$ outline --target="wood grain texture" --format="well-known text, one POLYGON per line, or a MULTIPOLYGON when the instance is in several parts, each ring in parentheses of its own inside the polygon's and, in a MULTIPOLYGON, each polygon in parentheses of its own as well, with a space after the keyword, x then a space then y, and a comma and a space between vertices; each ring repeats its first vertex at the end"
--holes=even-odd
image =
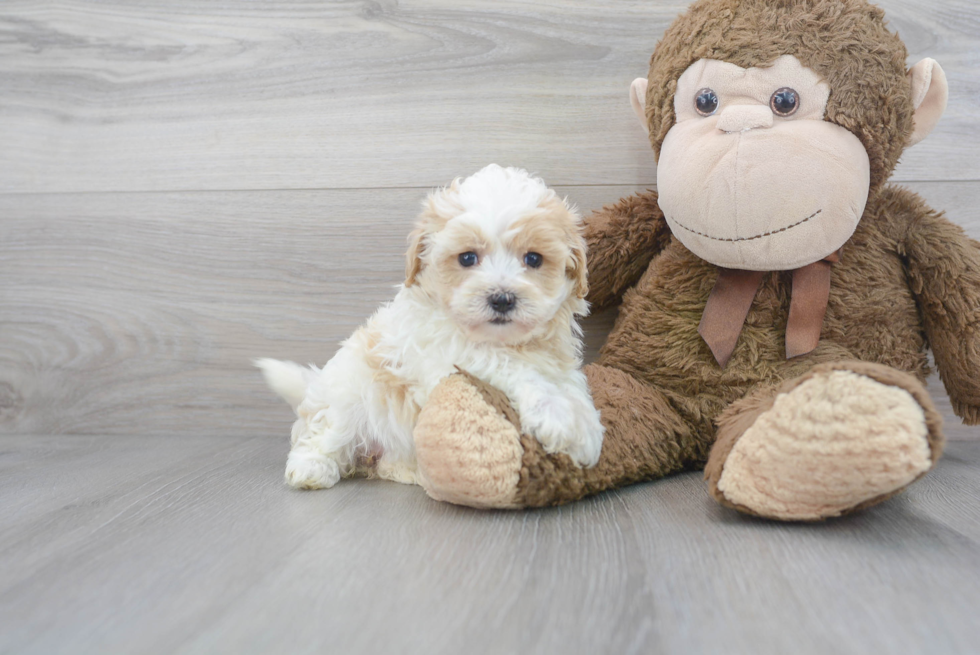
MULTIPOLYGON (((324 364, 343 340, 383 302, 391 298, 403 275, 406 236, 423 193, 412 189, 211 193, 0 195, 0 393, 0 433, 69 434, 192 434, 249 435, 286 433, 291 412, 266 389, 248 362, 261 355, 324 364)), ((951 217, 968 220, 970 233, 980 238, 980 183, 924 183, 913 185, 933 206, 946 208, 951 217)), ((595 208, 636 191, 638 187, 558 187, 582 208, 595 208)), ((934 380, 933 393, 948 419, 947 434, 953 438, 980 436, 953 416, 941 384, 934 380)), ((595 354, 616 315, 608 312, 586 322, 590 357, 595 354)))
POLYGON ((349 480, 328 491, 295 492, 280 482, 286 439, 208 437, 199 434, 156 440, 139 437, 0 437, 0 652, 24 654, 79 653, 670 653, 973 653, 980 631, 975 612, 980 599, 979 443, 954 443, 937 469, 903 495, 871 510, 823 525, 773 524, 740 516, 711 502, 698 475, 686 474, 595 497, 564 508, 514 513, 473 511, 429 500, 419 488, 378 481, 349 480))
MULTIPOLYGON (((535 2, 395 0, 200 3, 195 1, 46 2, 5 0, 0 13, 0 192, 284 189, 430 186, 491 161, 520 165, 541 173, 553 184, 651 184, 656 178, 652 154, 628 106, 627 91, 632 79, 646 74, 650 54, 665 28, 688 4, 674 0, 605 3, 581 0, 535 2)), ((974 73, 980 65, 980 6, 973 0, 879 0, 910 49, 910 64, 928 55, 945 67, 951 87, 949 110, 930 139, 906 153, 895 180, 980 180, 980 81, 974 73)))

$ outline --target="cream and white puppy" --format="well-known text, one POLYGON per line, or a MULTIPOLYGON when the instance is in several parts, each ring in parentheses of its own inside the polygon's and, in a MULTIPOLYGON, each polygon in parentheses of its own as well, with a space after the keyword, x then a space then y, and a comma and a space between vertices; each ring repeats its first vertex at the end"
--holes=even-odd
POLYGON ((347 340, 322 370, 269 359, 257 360, 269 385, 297 410, 285 475, 290 486, 309 489, 330 487, 367 461, 374 465, 378 476, 408 483, 417 482, 413 433, 419 412, 438 382, 461 369, 503 391, 521 415, 523 431, 537 438, 546 451, 567 453, 579 466, 593 466, 599 458, 604 432, 581 369, 581 332, 575 317, 587 315, 586 255, 580 216, 539 179, 520 169, 492 165, 429 195, 410 239, 405 280, 394 300, 383 306, 347 340))

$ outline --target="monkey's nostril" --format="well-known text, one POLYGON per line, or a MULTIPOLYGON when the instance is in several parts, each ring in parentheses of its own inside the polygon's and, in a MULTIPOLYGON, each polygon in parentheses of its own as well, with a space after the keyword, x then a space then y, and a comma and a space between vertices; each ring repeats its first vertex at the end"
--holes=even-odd
POLYGON ((511 311, 516 304, 516 296, 512 293, 496 293, 488 296, 488 303, 494 311, 501 314, 505 314, 511 311))

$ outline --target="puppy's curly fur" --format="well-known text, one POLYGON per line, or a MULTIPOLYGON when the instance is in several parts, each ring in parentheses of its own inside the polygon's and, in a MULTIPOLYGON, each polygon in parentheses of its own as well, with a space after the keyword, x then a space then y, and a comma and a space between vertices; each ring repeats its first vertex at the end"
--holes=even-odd
POLYGON ((460 369, 502 390, 521 414, 523 431, 536 437, 548 452, 564 452, 582 467, 597 463, 604 433, 581 368, 581 333, 575 317, 587 314, 585 245, 579 215, 540 180, 519 169, 490 166, 429 195, 410 241, 405 280, 393 301, 380 308, 341 348, 322 370, 269 359, 257 360, 269 385, 297 410, 285 480, 296 488, 325 488, 354 473, 362 462, 372 462, 378 476, 410 484, 417 481, 413 432, 420 409, 439 381, 460 369))

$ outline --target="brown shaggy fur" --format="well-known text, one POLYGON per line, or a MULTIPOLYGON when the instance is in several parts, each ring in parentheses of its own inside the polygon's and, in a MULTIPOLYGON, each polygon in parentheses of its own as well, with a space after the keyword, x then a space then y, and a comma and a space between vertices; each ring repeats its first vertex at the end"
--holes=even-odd
POLYGON ((625 199, 592 215, 586 222, 592 304, 598 308, 621 301, 620 316, 596 363, 586 369, 607 433, 599 466, 588 471, 575 468, 566 457, 546 455, 533 439, 521 439, 525 450, 517 504, 536 506, 566 502, 606 489, 706 464, 721 420, 726 437, 712 456, 709 480, 718 481, 728 451, 781 385, 795 385, 822 366, 860 368, 874 362, 874 378, 910 390, 926 412, 933 458, 940 454, 942 439, 937 416, 919 382, 930 372, 925 348, 930 347, 957 414, 970 424, 980 423, 980 246, 909 191, 884 185, 911 133, 913 112, 905 67, 906 49, 884 25, 882 12, 861 0, 700 0, 668 29, 651 60, 647 108, 652 144, 656 152, 674 121, 673 96, 678 76, 698 58, 722 59, 744 67, 765 65, 781 55, 792 54, 825 77, 832 88, 825 118, 859 136, 871 159, 871 190, 863 218, 832 271, 831 292, 818 348, 806 355, 787 361, 783 346, 790 298, 790 273, 773 271, 765 276, 727 368, 719 368, 697 329, 718 268, 696 257, 671 235, 652 191, 625 199))

